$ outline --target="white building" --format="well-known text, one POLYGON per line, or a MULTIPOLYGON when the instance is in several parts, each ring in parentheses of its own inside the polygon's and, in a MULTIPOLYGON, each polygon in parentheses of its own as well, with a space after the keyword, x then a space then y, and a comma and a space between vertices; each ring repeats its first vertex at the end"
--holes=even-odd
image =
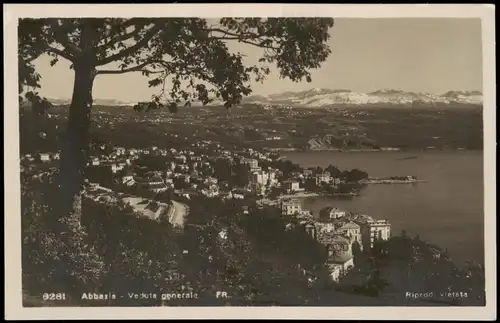
POLYGON ((115 173, 119 171, 124 169, 124 165, 118 164, 113 163, 112 165, 111 163, 111 169, 112 173, 115 173))
POLYGON ((265 195, 266 191, 266 186, 265 186, 262 184, 257 183, 253 183, 250 185, 252 192, 253 192, 258 195, 265 195))
POLYGON ((51 161, 50 160, 50 155, 47 153, 40 153, 39 155, 40 161, 45 162, 51 161))
POLYGON ((290 181, 286 181, 283 183, 285 188, 287 192, 296 192, 303 191, 302 187, 301 189, 300 187, 300 183, 296 180, 288 180, 290 181))
POLYGON ((244 195, 237 193, 232 193, 232 198, 235 199, 244 199, 244 195))
POLYGON ((327 260, 330 271, 331 276, 337 281, 343 276, 347 274, 354 266, 354 260, 352 250, 352 245, 348 238, 342 236, 336 235, 328 235, 319 240, 319 241, 325 245, 327 249, 328 255, 328 260, 327 260))
POLYGON ((268 183, 269 179, 269 174, 266 172, 262 171, 259 171, 252 173, 251 181, 256 184, 265 185, 268 183))
POLYGON ((322 209, 321 209, 319 213, 319 217, 322 219, 337 219, 345 216, 346 214, 346 212, 338 208, 332 207, 326 207, 322 209))
POLYGON ((361 227, 357 224, 351 221, 349 221, 339 228, 338 231, 339 232, 343 235, 349 238, 351 244, 356 243, 362 250, 362 242, 361 227))
POLYGON ((302 206, 299 199, 291 199, 289 200, 285 200, 281 202, 281 206, 282 214, 285 215, 292 215, 300 213, 302 210, 302 206))
POLYGON ((360 225, 363 244, 363 247, 366 248, 366 247, 373 248, 375 240, 382 240, 386 241, 390 239, 391 233, 391 227, 390 223, 386 220, 374 220, 370 219, 365 221, 358 223, 360 225))
POLYGON ((204 178, 204 183, 207 184, 216 184, 218 183, 218 179, 214 177, 209 177, 211 176, 204 178))
POLYGON ((331 179, 330 174, 329 172, 323 172, 325 173, 317 174, 316 177, 316 185, 319 185, 323 183, 330 183, 331 179))
POLYGON ((336 229, 335 224, 333 221, 321 222, 323 221, 319 221, 317 222, 316 223, 317 231, 321 233, 325 233, 334 232, 336 229))

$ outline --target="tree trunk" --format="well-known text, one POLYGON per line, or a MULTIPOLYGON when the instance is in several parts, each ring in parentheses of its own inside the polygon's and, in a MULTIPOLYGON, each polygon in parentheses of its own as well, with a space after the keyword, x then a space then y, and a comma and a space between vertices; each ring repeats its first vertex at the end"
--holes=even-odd
POLYGON ((59 195, 60 200, 57 202, 60 213, 58 215, 64 217, 72 214, 79 222, 81 219, 81 197, 84 181, 84 172, 88 156, 89 146, 89 139, 90 117, 92 102, 92 91, 95 74, 95 69, 93 65, 84 60, 74 64, 75 75, 73 93, 70 107, 65 140, 61 157, 59 185, 61 191, 59 195))

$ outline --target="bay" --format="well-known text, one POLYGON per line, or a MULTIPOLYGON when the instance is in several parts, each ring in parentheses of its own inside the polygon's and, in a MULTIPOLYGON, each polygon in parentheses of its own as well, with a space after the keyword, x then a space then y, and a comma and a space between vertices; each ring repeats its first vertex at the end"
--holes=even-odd
POLYGON ((427 182, 415 184, 373 184, 364 189, 359 197, 347 200, 323 197, 303 198, 303 207, 316 213, 325 206, 336 206, 346 211, 367 214, 377 219, 387 219, 391 224, 392 235, 399 235, 403 229, 411 236, 418 234, 421 239, 447 249, 455 263, 462 264, 468 260, 484 262, 484 216, 483 153, 470 151, 428 152, 291 152, 283 153, 284 157, 304 167, 315 166, 327 167, 330 163, 341 169, 351 169, 355 168, 366 171, 371 177, 398 176, 414 175, 427 182))

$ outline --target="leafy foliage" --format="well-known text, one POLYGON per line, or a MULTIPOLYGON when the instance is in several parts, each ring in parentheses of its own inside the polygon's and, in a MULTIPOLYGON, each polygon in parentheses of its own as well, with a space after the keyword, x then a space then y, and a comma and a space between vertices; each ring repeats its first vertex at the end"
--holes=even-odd
MULTIPOLYGON (((52 189, 30 188, 26 189, 24 224, 25 244, 23 248, 26 263, 23 267, 25 276, 32 280, 31 286, 62 286, 76 293, 85 286, 85 290, 102 287, 99 283, 104 274, 131 278, 133 282, 147 289, 160 287, 161 273, 168 269, 168 262, 159 255, 145 250, 143 245, 134 245, 135 241, 147 241, 156 246, 154 241, 147 240, 144 236, 132 239, 133 243, 111 251, 102 242, 112 238, 102 232, 98 234, 91 231, 91 243, 79 222, 82 211, 81 201, 77 196, 83 182, 83 170, 89 144, 90 112, 92 105, 92 89, 95 78, 103 75, 139 72, 149 78, 148 86, 160 88, 160 93, 152 98, 151 103, 141 103, 134 107, 136 111, 146 111, 166 106, 174 113, 182 103, 186 106, 197 100, 206 105, 215 98, 222 100, 227 108, 239 103, 242 97, 251 93, 250 80, 263 81, 270 72, 270 64, 276 65, 281 76, 296 81, 311 81, 310 70, 319 67, 331 51, 326 44, 329 37, 328 29, 333 26, 333 18, 224 18, 217 21, 195 18, 90 18, 60 19, 50 18, 34 19, 20 19, 18 30, 19 86, 20 102, 23 95, 44 112, 48 104, 33 90, 40 87, 40 78, 32 62, 42 55, 50 55, 52 67, 62 58, 69 61, 75 73, 75 85, 68 119, 67 140, 61 154, 60 188, 53 184, 52 189), (246 66, 242 53, 232 53, 227 45, 229 41, 244 43, 263 49, 259 64, 246 66), (59 192, 47 200, 41 197, 30 210, 30 199, 35 199, 40 190, 44 192, 59 192), (74 212, 65 217, 67 204, 74 212), (61 213, 53 210, 59 204, 63 205, 61 213)), ((138 235, 144 235, 144 225, 128 218, 138 235)), ((126 230, 120 233, 124 237, 132 233, 126 230)), ((127 240, 120 238, 119 245, 127 240)), ((156 250, 162 250, 161 243, 156 250)))
POLYGON ((34 180, 29 178, 23 178, 22 194, 23 256, 23 276, 24 287, 28 287, 32 293, 40 293, 50 291, 65 291, 70 295, 76 295, 84 291, 89 292, 94 290, 98 287, 105 272, 104 264, 96 251, 89 242, 87 234, 75 217, 62 218, 58 219, 54 217, 54 213, 52 208, 54 196, 54 188, 50 176, 44 176, 34 180))
POLYGON ((243 95, 248 95, 251 91, 248 83, 252 78, 262 82, 270 72, 270 64, 276 64, 281 76, 296 81, 312 81, 309 70, 318 68, 331 52, 326 43, 330 36, 327 30, 333 26, 333 18, 223 18, 218 21, 196 18, 102 18, 50 19, 21 19, 19 25, 20 94, 24 86, 38 87, 40 77, 33 68, 32 62, 44 53, 52 56, 51 65, 56 64, 61 57, 75 64, 85 64, 92 69, 96 69, 96 75, 140 72, 149 78, 149 87, 162 87, 160 96, 173 111, 181 101, 188 105, 195 99, 207 105, 214 97, 223 100, 228 107, 240 102, 243 95), (259 60, 259 65, 245 66, 242 53, 231 53, 227 45, 230 41, 240 42, 261 48, 263 52, 259 60), (100 69, 111 64, 118 65, 118 69, 100 69), (168 81, 170 89, 165 89, 168 81))

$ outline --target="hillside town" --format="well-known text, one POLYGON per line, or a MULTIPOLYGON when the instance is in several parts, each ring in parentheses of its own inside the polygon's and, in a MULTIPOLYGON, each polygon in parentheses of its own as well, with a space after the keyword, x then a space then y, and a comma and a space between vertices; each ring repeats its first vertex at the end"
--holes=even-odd
MULTIPOLYGON (((367 215, 349 213, 333 206, 325 207, 316 214, 303 208, 300 197, 338 188, 354 180, 348 177, 353 171, 332 173, 320 168, 295 168, 275 154, 248 149, 237 151, 226 150, 220 144, 204 141, 192 145, 189 149, 180 150, 155 147, 132 149, 102 145, 93 151, 88 163, 86 197, 98 203, 120 202, 133 209, 134 213, 154 220, 167 219, 174 228, 182 229, 189 212, 189 200, 194 196, 224 200, 241 200, 245 203, 243 214, 251 216, 252 207, 273 207, 284 217, 290 219, 286 231, 297 225, 302 228, 315 240, 325 246, 328 256, 327 266, 333 281, 338 282, 354 268, 354 254, 372 248, 376 239, 389 240, 392 226, 385 220, 377 220, 367 215)), ((21 162, 23 173, 32 168, 48 167, 59 159, 60 152, 23 155, 21 162)))

